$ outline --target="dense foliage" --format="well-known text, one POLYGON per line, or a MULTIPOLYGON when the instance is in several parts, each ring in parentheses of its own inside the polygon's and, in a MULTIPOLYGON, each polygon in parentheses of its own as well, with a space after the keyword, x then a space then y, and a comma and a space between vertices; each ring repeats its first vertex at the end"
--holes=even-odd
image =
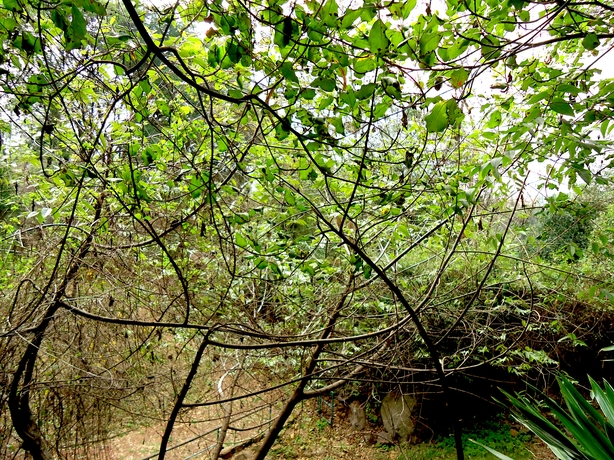
POLYGON ((580 196, 588 183, 594 196, 609 194, 614 81, 599 76, 611 45, 614 4, 598 1, 454 1, 440 3, 392 2, 178 1, 169 5, 134 2, 4 0, 0 9, 1 155, 0 181, 1 293, 0 367, 2 372, 0 456, 20 447, 38 460, 82 452, 120 432, 122 423, 165 420, 159 459, 164 457, 173 428, 198 408, 213 406, 222 428, 214 455, 221 451, 229 424, 241 415, 232 402, 271 409, 276 415, 265 429, 257 458, 264 458, 298 403, 359 380, 395 384, 420 383, 441 392, 462 459, 460 424, 450 378, 483 365, 503 366, 517 373, 556 366, 563 348, 612 343, 600 325, 611 317, 611 228, 592 224, 608 220, 608 204, 580 196))

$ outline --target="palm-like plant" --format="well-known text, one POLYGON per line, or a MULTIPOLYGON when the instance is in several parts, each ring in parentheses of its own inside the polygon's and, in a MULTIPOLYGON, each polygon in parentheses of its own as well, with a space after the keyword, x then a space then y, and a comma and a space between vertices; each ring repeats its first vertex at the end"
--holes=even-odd
MULTIPOLYGON (((515 419, 524 425, 545 442, 558 458, 562 460, 614 460, 614 388, 605 380, 603 388, 589 376, 593 397, 599 407, 599 411, 582 396, 568 379, 561 375, 557 379, 567 411, 551 398, 544 396, 544 402, 560 425, 556 425, 543 415, 537 407, 535 401, 520 395, 513 396, 509 393, 503 392, 510 402, 513 415, 515 419)), ((480 445, 502 460, 512 460, 512 459, 481 444, 480 445)))

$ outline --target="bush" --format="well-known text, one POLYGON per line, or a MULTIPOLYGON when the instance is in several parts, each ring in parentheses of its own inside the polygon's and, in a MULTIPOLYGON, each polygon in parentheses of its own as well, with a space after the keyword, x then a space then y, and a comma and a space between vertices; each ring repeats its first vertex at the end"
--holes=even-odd
MULTIPOLYGON (((584 398, 567 378, 561 375, 557 379, 563 399, 567 407, 567 412, 550 397, 542 395, 544 404, 548 407, 554 422, 541 413, 536 400, 522 395, 513 396, 503 391, 510 402, 514 417, 538 436, 560 460, 611 460, 614 456, 614 388, 605 380, 603 389, 589 377, 592 389, 592 395, 601 411, 599 411, 584 398)), ((506 456, 485 445, 478 443, 502 460, 510 460, 506 456)))

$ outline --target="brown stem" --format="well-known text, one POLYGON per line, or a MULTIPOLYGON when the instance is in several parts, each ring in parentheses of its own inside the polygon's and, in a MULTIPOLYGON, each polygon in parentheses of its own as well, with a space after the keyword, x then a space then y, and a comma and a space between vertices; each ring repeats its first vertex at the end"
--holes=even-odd
POLYGON ((208 344, 208 336, 205 336, 198 349, 188 374, 169 417, 161 442, 158 456, 158 460, 164 460, 169 440, 177 417, 189 390, 192 382, 198 370, 202 356, 208 344))
MULTIPOLYGON (((325 344, 319 343, 315 347, 312 353, 311 358, 303 374, 303 378, 299 382, 291 397, 287 400, 285 405, 272 426, 269 430, 254 460, 264 460, 296 406, 300 401, 304 399, 304 392, 305 388, 312 378, 312 375, 317 365, 319 357, 324 348, 325 344)), ((321 339, 326 339, 332 332, 337 319, 347 299, 352 291, 352 287, 354 283, 355 275, 351 274, 345 290, 330 316, 327 325, 321 335, 321 339)))
MULTIPOLYGON (((233 401, 230 401, 222 406, 225 414, 219 434, 217 443, 212 453, 212 459, 218 459, 223 448, 224 443, 231 420, 233 411, 232 412, 233 401)), ((233 396, 235 387, 242 372, 242 368, 239 366, 233 378, 230 390, 230 398, 233 396)), ((227 373, 221 378, 218 384, 218 390, 221 398, 224 399, 223 390, 223 380, 227 373)), ((231 370, 227 372, 232 372, 232 368, 231 370)))
MULTIPOLYGON (((29 342, 14 374, 9 391, 8 404, 14 429, 23 441, 22 448, 28 452, 36 460, 51 460, 53 456, 36 421, 34 420, 30 406, 30 385, 34 377, 34 372, 39 350, 47 329, 56 313, 62 305, 62 299, 71 280, 75 278, 91 247, 96 227, 93 227, 74 259, 53 298, 40 324, 32 329, 34 337, 29 342)), ((94 225, 100 220, 104 196, 100 195, 95 206, 94 225)), ((70 225, 66 230, 65 241, 70 229, 70 225)), ((39 304, 43 302, 43 297, 40 298, 39 304)), ((78 194, 75 205, 78 201, 78 194)), ((62 252, 63 244, 60 250, 62 252)))

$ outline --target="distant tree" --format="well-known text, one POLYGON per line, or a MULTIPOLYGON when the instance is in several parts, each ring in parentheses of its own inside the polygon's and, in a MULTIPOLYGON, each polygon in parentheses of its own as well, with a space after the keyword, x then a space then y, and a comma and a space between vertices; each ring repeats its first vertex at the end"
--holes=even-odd
POLYGON ((540 244, 539 255, 550 260, 556 257, 562 257, 567 260, 578 260, 589 245, 591 234, 594 229, 595 220, 603 209, 603 204, 595 201, 571 199, 564 193, 550 199, 550 206, 546 206, 539 212, 540 224, 537 230, 539 234, 537 238, 540 244))

